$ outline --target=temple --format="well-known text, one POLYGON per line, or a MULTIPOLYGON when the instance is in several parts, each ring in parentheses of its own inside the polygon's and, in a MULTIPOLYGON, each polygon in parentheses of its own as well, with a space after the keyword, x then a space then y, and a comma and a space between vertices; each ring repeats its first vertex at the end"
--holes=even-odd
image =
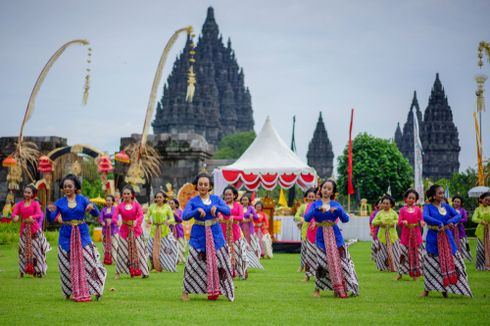
POLYGON ((197 80, 195 95, 191 104, 185 101, 187 82, 187 71, 189 67, 189 52, 191 48, 191 40, 188 39, 183 51, 176 60, 163 91, 163 95, 157 106, 156 117, 152 124, 155 135, 162 133, 194 133, 204 136, 207 142, 215 148, 223 136, 244 131, 252 131, 254 126, 253 114, 250 91, 244 84, 244 71, 238 64, 229 38, 225 47, 217 24, 215 20, 213 7, 208 7, 207 16, 196 46, 195 63, 194 68, 197 80))

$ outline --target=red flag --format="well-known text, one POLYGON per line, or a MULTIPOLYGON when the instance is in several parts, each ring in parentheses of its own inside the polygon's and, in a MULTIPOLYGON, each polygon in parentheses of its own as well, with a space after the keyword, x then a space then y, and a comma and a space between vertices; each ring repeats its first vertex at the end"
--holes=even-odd
POLYGON ((351 110, 351 115, 349 131, 348 153, 348 194, 351 195, 355 193, 355 191, 352 182, 352 170, 353 172, 352 163, 352 129, 353 121, 354 109, 351 110))

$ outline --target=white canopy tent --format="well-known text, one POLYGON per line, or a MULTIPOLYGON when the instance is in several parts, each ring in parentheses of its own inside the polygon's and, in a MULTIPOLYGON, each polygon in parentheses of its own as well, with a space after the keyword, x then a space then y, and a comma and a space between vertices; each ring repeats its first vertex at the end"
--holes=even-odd
POLYGON ((316 171, 303 162, 285 143, 280 137, 272 125, 268 116, 260 132, 256 138, 248 148, 236 162, 228 166, 222 167, 214 170, 215 193, 220 195, 228 183, 239 189, 243 186, 250 191, 254 191, 261 187, 271 191, 278 185, 285 189, 289 189, 296 183, 304 190, 317 185, 317 178, 316 171))

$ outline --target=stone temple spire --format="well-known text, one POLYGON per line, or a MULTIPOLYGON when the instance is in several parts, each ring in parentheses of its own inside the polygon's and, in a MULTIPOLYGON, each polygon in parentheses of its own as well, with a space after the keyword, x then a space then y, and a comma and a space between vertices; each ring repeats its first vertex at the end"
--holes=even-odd
POLYGON ((395 132, 395 136, 394 139, 395 143, 399 149, 401 148, 402 140, 402 133, 399 122, 397 125, 397 127, 395 132))
POLYGON ((253 131, 254 123, 251 97, 250 92, 245 85, 243 69, 238 65, 235 52, 231 47, 232 42, 229 38, 225 47, 216 21, 213 8, 209 7, 196 48, 194 72, 195 70, 197 80, 195 94, 192 104, 185 101, 187 80, 187 71, 189 67, 190 38, 175 62, 164 89, 162 98, 158 104, 156 117, 152 124, 155 134, 167 133, 192 132, 203 135, 212 146, 216 147, 223 136, 242 131, 253 131))
POLYGON ((459 153, 460 151, 458 131, 454 123, 451 108, 448 103, 448 100, 438 74, 436 74, 436 79, 433 85, 427 108, 424 113, 424 121, 421 128, 421 139, 424 151, 423 162, 424 167, 423 169, 424 177, 428 177, 436 180, 441 178, 445 178, 449 179, 453 173, 459 171, 459 153))
POLYGON ((307 155, 307 159, 308 165, 312 166, 317 172, 318 176, 324 179, 331 177, 333 173, 333 162, 334 154, 333 154, 331 141, 329 139, 322 116, 321 111, 320 113, 316 128, 315 128, 312 140, 310 141, 307 155))
POLYGON ((408 114, 406 123, 404 125, 403 130, 399 144, 397 141, 397 146, 402 153, 408 160, 413 167, 414 164, 414 117, 414 113, 416 114, 419 122, 419 126, 423 125, 422 124, 422 114, 419 107, 416 91, 414 91, 412 102, 408 114))

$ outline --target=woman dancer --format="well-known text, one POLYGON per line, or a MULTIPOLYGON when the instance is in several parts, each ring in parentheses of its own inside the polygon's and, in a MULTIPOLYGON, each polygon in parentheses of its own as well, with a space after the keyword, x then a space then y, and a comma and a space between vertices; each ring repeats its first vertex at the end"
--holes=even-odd
POLYGON ((401 279, 403 274, 408 275, 415 281, 422 273, 422 259, 424 248, 420 228, 424 226, 423 218, 421 209, 416 204, 419 198, 418 194, 414 189, 410 189, 405 192, 404 197, 406 205, 400 209, 398 224, 402 227, 401 240, 400 239, 401 247, 398 270, 399 275, 397 279, 401 279))
POLYGON ((240 200, 241 205, 242 204, 244 213, 243 214, 244 218, 240 225, 247 244, 247 253, 249 264, 249 268, 264 269, 260 262, 260 247, 259 240, 256 234, 255 235, 254 223, 258 218, 258 217, 249 197, 247 195, 243 195, 240 200))
POLYGON ((92 301, 90 295, 95 295, 97 301, 103 293, 106 276, 106 270, 100 262, 99 254, 89 235, 89 229, 85 221, 85 213, 88 212, 96 218, 99 214, 97 207, 93 204, 84 196, 77 194, 81 188, 80 182, 76 176, 69 174, 61 180, 60 187, 63 191, 65 196, 57 200, 54 204, 50 203, 48 206, 48 220, 53 221, 60 213, 62 225, 59 232, 58 249, 58 263, 61 279, 61 287, 66 299, 71 299, 78 302, 92 301))
POLYGON ((269 231, 269 218, 263 210, 263 205, 261 202, 257 202, 255 205, 256 212, 258 217, 257 221, 254 224, 255 231, 259 239, 260 244, 261 248, 261 256, 267 259, 273 258, 272 240, 269 231))
POLYGON ((148 255, 142 234, 143 211, 141 206, 135 199, 135 191, 130 185, 126 185, 122 190, 123 201, 116 207, 114 215, 121 215, 122 223, 119 233, 117 257, 116 270, 116 274, 115 278, 119 279, 121 273, 128 274, 133 278, 141 276, 146 279, 149 275, 147 260, 148 255))
POLYGON ((477 237, 476 266, 476 270, 483 270, 490 271, 490 232, 489 228, 490 218, 490 192, 486 192, 479 197, 481 205, 475 209, 472 219, 473 222, 478 224, 475 234, 477 237))
POLYGON ((233 272, 232 273, 233 277, 237 276, 241 279, 244 280, 248 278, 248 267, 247 246, 246 240, 241 235, 241 230, 238 223, 243 221, 243 208, 236 200, 238 196, 238 191, 233 186, 228 186, 224 189, 223 198, 226 204, 230 209, 231 211, 230 215, 225 215, 221 213, 218 215, 221 223, 221 227, 231 255, 231 264, 233 272))
POLYGON ((208 300, 217 300, 220 295, 224 294, 230 302, 234 300, 234 289, 229 251, 226 244, 224 236, 217 217, 219 213, 230 216, 231 211, 221 198, 215 195, 209 194, 213 187, 212 177, 202 172, 195 178, 193 183, 198 191, 198 196, 191 198, 184 209, 183 216, 184 221, 194 218, 195 222, 192 226, 189 244, 189 255, 185 266, 184 273, 182 300, 189 301, 189 293, 208 294, 208 300))
POLYGON ((371 258, 375 263, 378 270, 382 271, 386 269, 384 261, 379 253, 381 249, 377 235, 379 230, 379 226, 372 225, 372 222, 379 211, 381 206, 381 198, 376 201, 374 205, 374 209, 371 215, 369 220, 370 234, 373 240, 371 247, 371 258))
POLYGON ((115 203, 115 197, 111 195, 107 195, 105 199, 106 201, 106 206, 102 209, 99 220, 102 225, 103 242, 104 254, 104 264, 108 265, 112 265, 113 260, 116 260, 117 244, 117 236, 119 231, 118 222, 118 216, 114 214, 115 210, 114 201, 115 203))
POLYGON ((452 230, 453 235, 455 242, 458 247, 458 251, 459 251, 465 260, 472 262, 472 257, 468 239, 465 228, 464 223, 468 222, 468 213, 463 207, 464 202, 462 197, 456 194, 452 199, 453 208, 462 216, 461 220, 455 226, 452 230))
POLYGON ((304 202, 298 209, 295 215, 294 220, 301 228, 301 240, 300 263, 300 267, 298 268, 298 272, 305 271, 306 276, 315 271, 312 268, 314 264, 312 264, 316 259, 316 250, 313 242, 313 246, 311 243, 307 243, 307 232, 309 227, 309 223, 304 222, 304 216, 307 208, 316 200, 315 193, 315 189, 312 188, 307 190, 304 194, 304 202), (309 258, 309 263, 308 265, 307 258, 309 258), (310 250, 308 255, 307 250, 310 250))
POLYGON ((434 184, 427 190, 426 195, 430 203, 424 206, 423 219, 428 226, 428 230, 426 238, 426 254, 424 258, 423 268, 424 280, 424 291, 421 296, 427 296, 430 291, 434 291, 441 292, 444 297, 447 297, 447 293, 453 293, 468 296, 472 295, 469 285, 465 266, 462 257, 458 251, 450 229, 454 224, 458 223, 461 217, 451 206, 443 202, 444 198, 444 190, 441 185, 434 184))
POLYGON ((385 263, 382 270, 387 270, 391 272, 397 272, 399 268, 400 246, 396 229, 395 228, 398 222, 398 216, 392 208, 395 203, 394 199, 390 196, 385 196, 381 198, 381 205, 382 209, 378 212, 372 222, 372 225, 379 226, 377 237, 379 242, 380 248, 378 252, 378 259, 385 263))
POLYGON ((316 239, 316 249, 318 266, 317 269, 314 296, 320 297, 320 290, 327 290, 334 291, 334 296, 342 298, 346 298, 349 291, 353 297, 359 295, 359 288, 358 281, 354 266, 339 228, 336 223, 337 218, 344 223, 349 222, 349 217, 345 212, 342 206, 334 200, 337 189, 336 183, 332 180, 326 180, 320 186, 321 195, 322 199, 314 202, 306 213, 304 218, 306 222, 310 222, 314 217, 318 227, 316 239))
POLYGON ((46 254, 51 248, 41 228, 41 220, 43 216, 40 205, 35 199, 37 191, 35 185, 27 185, 24 189, 24 199, 15 205, 12 214, 12 218, 13 222, 21 221, 19 243, 19 276, 22 277, 26 274, 32 275, 35 277, 41 277, 45 276, 47 269, 46 254))
POLYGON ((166 194, 161 191, 159 191, 154 195, 155 203, 151 204, 145 216, 145 222, 151 225, 150 239, 148 243, 148 251, 150 254, 150 261, 153 269, 158 272, 166 271, 175 272, 178 258, 178 253, 177 242, 170 228, 175 222, 174 215, 169 205, 165 202, 166 194))
POLYGON ((182 224, 182 215, 183 211, 180 208, 180 204, 177 199, 173 198, 168 201, 169 205, 172 210, 174 216, 175 224, 170 226, 173 233, 174 237, 177 241, 178 255, 178 264, 185 263, 185 251, 186 241, 182 224))

